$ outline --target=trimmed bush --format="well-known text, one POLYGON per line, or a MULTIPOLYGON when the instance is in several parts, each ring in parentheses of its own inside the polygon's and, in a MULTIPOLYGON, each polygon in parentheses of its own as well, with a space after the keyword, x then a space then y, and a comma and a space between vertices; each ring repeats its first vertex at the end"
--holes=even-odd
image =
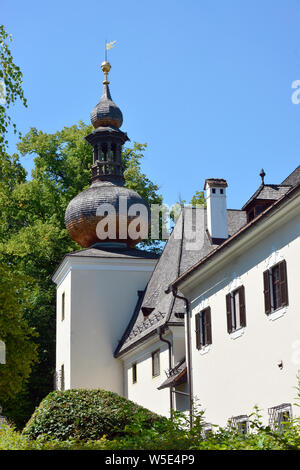
POLYGON ((41 435, 60 440, 74 439, 83 440, 95 440, 100 439, 105 435, 107 439, 112 439, 125 436, 125 426, 130 426, 137 422, 143 423, 143 429, 149 428, 155 423, 164 422, 166 419, 115 393, 102 390, 71 389, 73 390, 51 392, 40 404, 23 430, 23 434, 27 436, 31 439, 35 439, 41 435))

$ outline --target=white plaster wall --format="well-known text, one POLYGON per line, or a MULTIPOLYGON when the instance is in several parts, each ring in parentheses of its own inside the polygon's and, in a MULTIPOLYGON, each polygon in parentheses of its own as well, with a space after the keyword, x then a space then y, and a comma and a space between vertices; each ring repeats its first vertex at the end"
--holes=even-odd
MULTIPOLYGON (((128 355, 124 361, 125 396, 129 399, 161 415, 170 417, 170 393, 169 388, 158 390, 157 389, 166 379, 167 377, 164 371, 169 369, 169 360, 168 345, 158 339, 158 340, 144 346, 128 355), (152 377, 152 352, 160 348, 160 375, 156 377, 152 377), (132 364, 137 362, 137 382, 132 384, 132 364)), ((171 335, 165 337, 170 341, 172 340, 171 335)))
POLYGON ((65 375, 65 388, 70 388, 70 370, 71 366, 70 357, 71 352, 70 349, 71 314, 71 274, 69 272, 57 289, 56 314, 56 371, 60 372, 62 364, 64 365, 65 375), (65 317, 62 322, 62 294, 65 293, 65 317))
POLYGON ((137 301, 137 291, 145 288, 155 264, 155 260, 136 260, 85 258, 69 258, 57 276, 58 288, 58 304, 60 297, 60 293, 69 278, 70 300, 70 321, 68 329, 58 329, 57 344, 57 363, 69 354, 69 363, 65 365, 65 370, 70 368, 70 380, 66 382, 66 388, 102 388, 123 395, 123 369, 121 360, 113 358, 114 351, 126 328, 130 319, 137 301), (66 271, 70 272, 60 284, 59 280, 64 278, 66 271))
MULTIPOLYGON (((205 410, 206 421, 224 426, 231 416, 252 413, 255 403, 262 409, 265 423, 268 419, 267 408, 286 403, 294 403, 297 392, 295 388, 297 381, 296 377, 300 364, 300 301, 299 290, 300 268, 300 214, 297 208, 297 214, 281 223, 281 227, 274 223, 265 238, 253 246, 245 244, 242 253, 233 257, 224 265, 220 265, 218 271, 213 275, 198 283, 191 292, 186 285, 184 292, 192 302, 191 334, 192 340, 193 390, 205 410), (287 261, 287 269, 289 304, 284 315, 273 320, 264 313, 263 272, 270 266, 270 262, 282 259, 287 261), (227 328, 225 296, 236 283, 242 283, 245 287, 246 313, 247 325, 242 335, 234 340, 228 333, 227 328), (195 348, 195 314, 207 304, 211 307, 212 325, 212 344, 207 353, 203 354, 195 348), (278 367, 278 361, 283 361, 283 370, 278 367)), ((293 406, 293 414, 299 414, 298 408, 293 406)))

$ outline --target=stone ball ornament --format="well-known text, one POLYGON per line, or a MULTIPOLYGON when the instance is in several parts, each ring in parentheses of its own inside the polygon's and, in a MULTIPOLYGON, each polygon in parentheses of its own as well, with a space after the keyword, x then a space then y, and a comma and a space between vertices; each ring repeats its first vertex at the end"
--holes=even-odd
POLYGON ((85 249, 99 243, 119 243, 126 244, 127 247, 132 247, 144 239, 148 237, 148 232, 150 225, 150 210, 148 205, 142 197, 135 191, 115 184, 110 182, 96 182, 88 189, 84 191, 71 200, 67 207, 65 214, 65 221, 66 227, 72 239, 85 249))

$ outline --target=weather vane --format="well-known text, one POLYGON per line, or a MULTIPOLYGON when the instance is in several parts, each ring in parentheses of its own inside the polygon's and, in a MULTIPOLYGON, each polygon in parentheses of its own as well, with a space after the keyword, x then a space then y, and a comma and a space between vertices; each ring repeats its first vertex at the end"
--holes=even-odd
POLYGON ((107 61, 107 51, 113 47, 114 47, 114 46, 117 41, 115 41, 117 40, 113 41, 109 43, 108 44, 106 40, 105 43, 105 61, 107 61))

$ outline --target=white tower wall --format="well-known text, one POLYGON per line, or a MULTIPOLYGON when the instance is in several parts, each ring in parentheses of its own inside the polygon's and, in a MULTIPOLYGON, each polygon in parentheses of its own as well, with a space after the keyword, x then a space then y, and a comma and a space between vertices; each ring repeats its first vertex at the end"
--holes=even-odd
POLYGON ((129 322, 138 298, 137 291, 144 289, 155 266, 157 260, 145 259, 95 258, 68 256, 53 279, 57 284, 57 359, 56 370, 60 371, 63 364, 65 379, 65 388, 102 388, 123 395, 123 368, 122 361, 113 357, 114 352, 129 322), (61 321, 61 300, 63 291, 65 295, 65 319, 61 321))

